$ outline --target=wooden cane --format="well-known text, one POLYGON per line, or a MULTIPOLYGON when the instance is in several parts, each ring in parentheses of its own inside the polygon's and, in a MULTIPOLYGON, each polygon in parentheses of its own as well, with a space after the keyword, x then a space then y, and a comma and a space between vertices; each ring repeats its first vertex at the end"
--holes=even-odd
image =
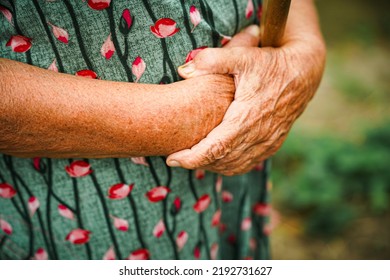
POLYGON ((279 47, 281 44, 286 24, 290 6, 291 0, 263 0, 263 12, 261 20, 260 30, 261 38, 261 47, 279 47))

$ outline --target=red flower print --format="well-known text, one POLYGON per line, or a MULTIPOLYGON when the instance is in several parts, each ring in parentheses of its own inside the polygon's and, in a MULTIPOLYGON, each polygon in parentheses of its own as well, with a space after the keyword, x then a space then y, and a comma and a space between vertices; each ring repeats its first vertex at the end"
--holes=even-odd
POLYGON ((199 259, 201 255, 200 249, 199 246, 195 246, 193 253, 194 257, 197 259, 199 259))
POLYGON ((210 204, 211 203, 211 199, 209 195, 208 194, 205 194, 201 197, 200 197, 198 201, 193 205, 193 210, 194 208, 195 212, 200 213, 206 210, 210 204))
POLYGON ((90 164, 84 161, 79 160, 73 162, 68 166, 65 167, 66 172, 72 177, 81 177, 86 176, 92 173, 91 167, 90 164))
POLYGON ((153 230, 153 234, 156 238, 160 238, 162 236, 166 229, 163 220, 159 220, 159 221, 155 226, 153 230))
POLYGON ((48 255, 46 251, 42 248, 38 248, 34 255, 33 259, 38 260, 48 260, 48 255))
POLYGON ((119 29, 122 34, 126 36, 129 32, 132 26, 133 20, 129 9, 124 9, 122 13, 122 16, 120 22, 119 29))
POLYGON ((90 238, 89 236, 91 233, 90 231, 81 229, 74 229, 66 236, 66 240, 72 243, 73 244, 84 244, 88 242, 90 238))
POLYGON ((222 191, 221 197, 222 195, 222 201, 226 203, 231 203, 229 202, 233 201, 233 197, 232 193, 231 193, 227 191, 222 191))
POLYGON ((134 184, 129 185, 121 183, 120 183, 110 187, 108 191, 108 197, 111 199, 122 199, 128 196, 133 189, 134 188, 134 184))
POLYGON ((49 24, 52 28, 53 35, 60 41, 66 44, 68 44, 69 38, 68 32, 64 29, 54 25, 49 22, 48 21, 48 26, 49 24))
POLYGON ((0 219, 0 228, 5 234, 10 235, 12 234, 13 230, 11 225, 6 221, 2 219, 0 219))
POLYGON ((178 197, 176 197, 173 202, 173 204, 171 210, 172 215, 176 215, 180 211, 182 204, 181 199, 178 197))
POLYGON ((167 187, 163 186, 159 186, 152 189, 148 192, 147 192, 145 196, 147 197, 150 202, 155 203, 160 201, 166 198, 167 194, 172 191, 167 187))
POLYGON ((220 224, 221 214, 222 214, 221 209, 218 209, 214 214, 211 221, 211 226, 214 227, 218 226, 220 224))
POLYGON ((6 44, 6 46, 10 46, 14 52, 22 53, 26 52, 30 49, 32 45, 31 41, 32 39, 24 36, 18 35, 13 35, 6 44))
POLYGON ((190 19, 193 25, 194 25, 192 31, 191 29, 191 33, 193 32, 197 25, 201 22, 201 18, 200 14, 198 10, 195 6, 191 6, 190 9, 190 19))
POLYGON ((114 216, 111 217, 114 219, 114 224, 115 228, 119 230, 120 231, 128 231, 129 227, 129 225, 128 221, 114 216))
POLYGON ((41 158, 37 157, 33 158, 33 163, 34 169, 37 169, 35 170, 40 171, 40 164, 41 158))
POLYGON ((196 169, 195 171, 195 175, 196 179, 200 180, 204 179, 205 175, 205 171, 202 169, 196 169))
POLYGON ((0 186, 0 197, 5 198, 11 198, 15 196, 16 194, 16 190, 10 185, 6 183, 1 183, 0 186))
POLYGON ((230 244, 234 245, 236 242, 236 236, 233 234, 232 234, 228 236, 227 240, 230 244))
POLYGON ((103 44, 101 48, 101 55, 107 59, 108 61, 111 58, 115 51, 115 47, 111 39, 111 33, 110 33, 107 38, 103 44))
POLYGON ((143 165, 148 167, 150 165, 147 162, 145 157, 132 157, 131 160, 133 163, 140 165, 143 165))
POLYGON ((56 64, 56 60, 55 58, 51 64, 47 69, 55 72, 59 72, 56 64))
POLYGON ((97 79, 97 75, 94 71, 86 69, 78 71, 74 74, 77 76, 88 78, 95 79, 97 79))
POLYGON ((150 257, 149 251, 146 249, 139 249, 135 251, 134 251, 129 255, 128 259, 131 260, 148 260, 150 257))
POLYGON ((217 193, 220 193, 222 189, 222 185, 223 181, 222 176, 218 175, 216 182, 215 188, 217 193))
POLYGON ((181 231, 177 236, 176 240, 176 244, 179 251, 182 250, 182 249, 187 242, 188 240, 188 233, 185 231, 181 231))
POLYGON ((31 216, 33 216, 36 211, 39 207, 40 205, 39 200, 35 197, 33 196, 29 198, 28 203, 28 208, 31 216))
POLYGON ((155 25, 150 27, 151 32, 157 37, 160 38, 166 38, 172 36, 177 33, 180 29, 176 27, 176 22, 173 20, 169 18, 163 18, 158 20, 155 24, 155 25))
POLYGON ((253 1, 252 0, 248 0, 248 3, 246 9, 246 18, 248 19, 253 15, 254 9, 253 1))
POLYGON ((203 46, 201 47, 200 47, 189 52, 186 58, 185 64, 186 63, 187 63, 193 60, 200 51, 202 51, 202 50, 207 48, 207 46, 203 46))
POLYGON ((104 255, 103 258, 103 260, 115 260, 116 258, 115 252, 112 246, 111 246, 104 255))
POLYGON ((252 221, 250 217, 247 217, 243 219, 241 225, 241 229, 242 231, 246 231, 250 229, 252 225, 252 221))
POLYGON ((0 6, 0 11, 11 25, 13 25, 12 21, 12 17, 13 17, 11 12, 9 10, 2 6, 0 6))
POLYGON ((256 203, 253 207, 253 211, 256 215, 263 216, 268 216, 270 213, 271 208, 268 204, 262 203, 256 203))
POLYGON ((136 77, 136 82, 135 80, 136 84, 140 79, 144 72, 146 68, 146 65, 144 61, 141 57, 138 56, 134 61, 132 64, 132 72, 136 77))
POLYGON ((89 7, 95 10, 101 10, 105 9, 110 6, 110 4, 111 0, 88 0, 88 3, 89 7))
POLYGON ((58 208, 59 214, 64 217, 68 219, 74 220, 72 219, 74 219, 74 215, 72 211, 64 205, 60 204, 59 203, 58 208))
POLYGON ((213 243, 210 249, 210 255, 212 260, 216 260, 217 259, 218 251, 219 247, 217 243, 213 243))

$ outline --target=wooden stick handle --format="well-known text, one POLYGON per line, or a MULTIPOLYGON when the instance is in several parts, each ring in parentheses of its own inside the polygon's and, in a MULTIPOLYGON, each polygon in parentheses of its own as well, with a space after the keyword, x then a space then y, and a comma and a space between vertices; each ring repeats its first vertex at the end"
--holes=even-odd
POLYGON ((261 36, 261 47, 280 47, 286 24, 290 6, 291 0, 264 0, 263 7, 263 14, 261 20, 260 30, 261 36))

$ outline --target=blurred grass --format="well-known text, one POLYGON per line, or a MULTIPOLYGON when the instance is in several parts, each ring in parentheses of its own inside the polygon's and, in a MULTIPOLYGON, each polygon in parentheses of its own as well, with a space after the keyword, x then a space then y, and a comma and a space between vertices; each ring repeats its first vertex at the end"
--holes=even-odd
POLYGON ((390 99, 390 18, 387 14, 390 10, 390 1, 336 0, 319 1, 317 5, 319 10, 324 36, 328 46, 328 57, 326 70, 320 89, 301 118, 297 121, 283 147, 274 158, 273 177, 274 185, 273 196, 274 206, 280 213, 280 221, 273 234, 272 240, 273 258, 278 259, 390 259, 390 111, 388 107, 390 99))

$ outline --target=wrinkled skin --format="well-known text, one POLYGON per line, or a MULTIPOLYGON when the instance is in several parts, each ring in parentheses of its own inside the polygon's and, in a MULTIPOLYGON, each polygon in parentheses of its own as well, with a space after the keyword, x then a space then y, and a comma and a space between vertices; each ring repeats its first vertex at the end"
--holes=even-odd
POLYGON ((207 137, 191 148, 174 153, 167 158, 167 164, 171 166, 179 166, 189 169, 199 168, 229 176, 241 174, 248 172, 257 164, 275 154, 284 141, 294 122, 301 114, 317 89, 323 73, 325 52, 318 54, 318 50, 297 40, 293 40, 285 43, 279 48, 258 48, 259 40, 259 29, 255 26, 251 26, 236 36, 224 48, 216 49, 209 48, 202 51, 196 56, 194 60, 179 68, 179 74, 185 79, 208 74, 228 74, 234 76, 236 87, 235 97, 219 126, 210 132, 207 137))

